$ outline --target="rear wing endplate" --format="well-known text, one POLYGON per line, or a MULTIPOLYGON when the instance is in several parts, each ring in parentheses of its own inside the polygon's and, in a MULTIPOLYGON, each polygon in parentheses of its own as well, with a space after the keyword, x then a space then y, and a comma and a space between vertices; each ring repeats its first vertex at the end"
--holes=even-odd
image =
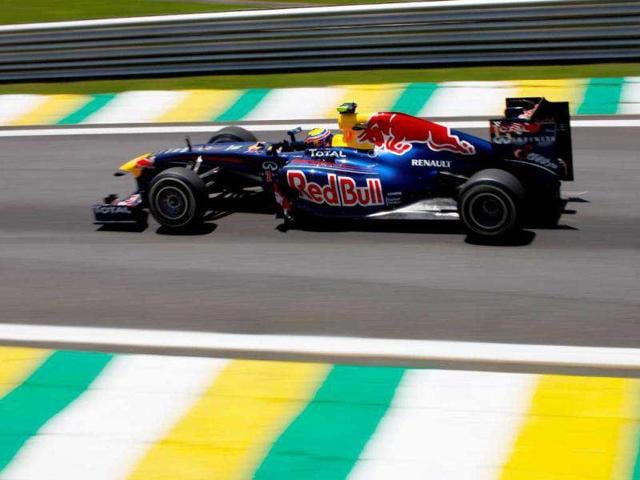
POLYGON ((569 102, 551 102, 542 97, 526 97, 524 98, 506 98, 505 118, 490 120, 491 141, 493 145, 494 154, 500 159, 509 162, 526 163, 544 169, 557 176, 562 180, 570 181, 574 179, 571 137, 569 102))

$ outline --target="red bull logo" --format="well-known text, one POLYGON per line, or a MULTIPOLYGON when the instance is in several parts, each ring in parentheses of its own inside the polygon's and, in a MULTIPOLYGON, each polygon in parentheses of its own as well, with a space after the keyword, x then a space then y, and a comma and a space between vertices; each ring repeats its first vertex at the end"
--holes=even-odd
POLYGON ((411 150, 414 143, 426 144, 429 149, 435 151, 446 151, 462 155, 472 155, 476 153, 474 145, 467 141, 462 140, 447 127, 403 114, 393 113, 378 113, 371 116, 365 129, 358 134, 358 141, 364 143, 371 143, 378 149, 384 150, 397 155, 401 155, 411 150))
POLYGON ((319 204, 325 204, 338 207, 373 206, 384 205, 381 181, 377 178, 368 178, 365 186, 358 186, 354 178, 328 174, 328 183, 324 185, 308 181, 304 172, 299 170, 287 170, 287 182, 289 187, 299 192, 303 199, 319 204))
POLYGON ((493 121, 491 124, 491 129, 492 133, 497 134, 507 134, 512 133, 516 134, 533 133, 538 133, 542 128, 542 124, 538 123, 521 122, 503 121, 493 121))

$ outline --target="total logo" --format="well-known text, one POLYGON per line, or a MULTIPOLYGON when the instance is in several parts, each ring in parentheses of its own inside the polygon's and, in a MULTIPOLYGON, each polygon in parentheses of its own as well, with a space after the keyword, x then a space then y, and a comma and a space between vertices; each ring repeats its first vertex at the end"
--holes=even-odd
POLYGON ((104 205, 101 206, 95 206, 94 209, 96 213, 105 214, 128 214, 132 212, 126 207, 124 206, 104 205))
POLYGON ((368 178, 365 186, 359 187, 353 178, 328 174, 328 183, 324 185, 308 181, 304 172, 297 170, 288 170, 287 175, 287 182, 289 187, 299 192, 304 199, 318 204, 326 204, 332 206, 352 207, 357 206, 371 206, 384 205, 381 182, 379 178, 368 178))
POLYGON ((311 149, 306 150, 312 158, 348 158, 342 150, 329 150, 311 149))

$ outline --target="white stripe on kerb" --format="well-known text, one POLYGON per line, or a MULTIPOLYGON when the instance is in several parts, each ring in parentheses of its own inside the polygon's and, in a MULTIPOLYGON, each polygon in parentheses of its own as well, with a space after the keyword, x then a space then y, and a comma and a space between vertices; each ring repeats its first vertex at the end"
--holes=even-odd
POLYGON ((362 453, 349 480, 385 480, 391 478, 410 480, 471 479, 476 480, 494 479, 507 458, 534 390, 537 376, 518 374, 431 370, 408 370, 400 384, 390 408, 362 453))
POLYGON ((27 94, 23 95, 19 94, 17 95, 0 95, 0 125, 7 125, 19 118, 23 115, 35 109, 49 97, 42 95, 27 94))
POLYGON ((57 479, 97 480, 123 478, 153 444, 164 436, 208 387, 228 361, 219 359, 136 355, 124 355, 114 358, 102 374, 79 399, 45 425, 24 447, 18 456, 3 473, 2 478, 10 480, 57 479))
POLYGON ((627 77, 624 82, 619 103, 618 114, 640 114, 640 77, 627 77))
POLYGON ((337 87, 321 87, 317 88, 287 88, 271 90, 258 106, 243 119, 247 121, 266 120, 279 120, 286 119, 290 120, 322 118, 328 110, 339 102, 343 95, 345 90, 337 87))
POLYGON ((152 122, 173 107, 186 96, 189 92, 181 91, 131 91, 123 93, 117 95, 115 99, 83 121, 82 123, 89 124, 139 123, 147 123, 152 122))
POLYGON ((504 82, 442 82, 438 87, 421 111, 418 116, 434 117, 479 116, 502 116, 505 106, 505 98, 515 96, 517 90, 512 83, 504 82))

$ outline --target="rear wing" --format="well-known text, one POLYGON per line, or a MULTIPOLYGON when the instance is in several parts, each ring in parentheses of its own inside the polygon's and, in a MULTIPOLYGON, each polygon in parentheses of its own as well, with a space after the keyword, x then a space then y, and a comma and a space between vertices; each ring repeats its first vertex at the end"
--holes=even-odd
POLYGON ((526 98, 506 98, 505 118, 490 120, 491 141, 494 153, 499 159, 509 162, 526 163, 543 169, 557 176, 562 180, 570 181, 574 180, 570 122, 569 106, 568 102, 551 102, 541 97, 528 97, 526 98))

